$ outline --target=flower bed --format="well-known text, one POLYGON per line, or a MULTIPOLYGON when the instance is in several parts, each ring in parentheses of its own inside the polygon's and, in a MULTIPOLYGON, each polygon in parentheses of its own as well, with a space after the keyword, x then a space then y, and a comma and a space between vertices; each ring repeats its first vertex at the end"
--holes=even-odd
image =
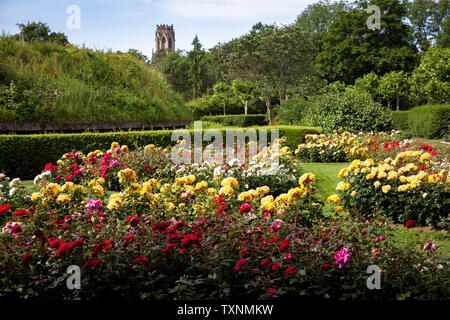
POLYGON ((342 208, 361 213, 369 217, 379 214, 392 218, 394 222, 404 223, 409 220, 414 220, 424 225, 436 226, 440 223, 443 227, 448 220, 448 214, 450 210, 450 205, 448 201, 450 194, 450 177, 447 169, 441 169, 430 159, 432 155, 428 152, 412 151, 406 151, 398 154, 394 159, 388 158, 378 163, 370 159, 364 161, 354 160, 349 167, 342 169, 337 176, 344 179, 335 189, 339 191, 339 195, 335 195, 328 198, 328 202, 334 202, 338 207, 338 212, 342 208))
POLYGON ((222 166, 196 165, 174 165, 170 160, 170 150, 151 145, 131 151, 115 142, 108 151, 95 150, 85 156, 80 152, 66 154, 55 164, 48 164, 35 181, 41 190, 28 195, 18 180, 14 182, 1 177, 0 221, 3 227, 0 236, 0 251, 7 254, 0 256, 0 296, 30 298, 86 299, 116 297, 131 299, 226 299, 230 298, 263 299, 308 296, 337 299, 401 299, 406 297, 436 299, 448 299, 449 272, 446 258, 433 243, 421 244, 415 243, 400 247, 391 239, 391 229, 376 219, 367 220, 358 214, 337 218, 323 216, 323 205, 316 197, 315 176, 309 172, 298 177, 294 170, 297 164, 288 148, 280 148, 281 169, 269 175, 261 174, 259 166, 267 165, 260 156, 271 152, 270 148, 254 155, 258 162, 252 166, 234 161, 222 166), (70 290, 66 288, 67 268, 74 265, 81 268, 81 290, 70 290), (367 289, 367 267, 377 265, 381 270, 381 290, 367 289))

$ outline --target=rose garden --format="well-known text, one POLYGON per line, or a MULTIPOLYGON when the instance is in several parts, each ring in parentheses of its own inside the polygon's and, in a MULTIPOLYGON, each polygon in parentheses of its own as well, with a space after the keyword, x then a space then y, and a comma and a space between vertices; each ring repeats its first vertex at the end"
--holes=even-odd
POLYGON ((205 52, 196 36, 191 52, 159 52, 150 60, 136 52, 107 52, 81 48, 60 39, 32 41, 30 29, 43 25, 21 25, 21 35, 0 36, 0 193, 0 298, 82 300, 117 298, 136 300, 204 300, 316 298, 328 300, 448 300, 450 296, 450 176, 449 171, 450 51, 444 29, 428 46, 408 33, 415 42, 398 40, 395 32, 407 34, 401 16, 415 12, 399 0, 383 0, 389 12, 382 28, 391 27, 388 41, 378 32, 377 39, 352 47, 368 49, 348 64, 338 49, 341 44, 354 54, 345 39, 370 38, 359 10, 371 1, 355 1, 357 9, 327 2, 308 7, 293 25, 283 26, 256 24, 249 33, 205 52), (326 10, 331 22, 326 31, 305 31, 319 7, 326 10), (229 131, 255 134, 260 139, 228 140, 229 131), (226 150, 216 154, 215 162, 204 157, 213 141, 226 150), (115 123, 118 129, 99 132, 98 124, 115 123), (14 131, 34 124, 40 128, 31 133, 14 131), (88 126, 91 130, 76 133, 79 124, 88 126), (347 31, 347 23, 365 27, 347 31), (44 132, 50 123, 52 130, 65 132, 44 132), (200 135, 200 146, 191 143, 200 135), (193 121, 203 121, 200 130, 193 121), (380 51, 383 56, 369 56, 380 51))

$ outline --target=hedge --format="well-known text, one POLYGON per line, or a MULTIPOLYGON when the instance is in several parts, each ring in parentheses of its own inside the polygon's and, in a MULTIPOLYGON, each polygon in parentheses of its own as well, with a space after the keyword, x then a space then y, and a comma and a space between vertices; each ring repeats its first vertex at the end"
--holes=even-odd
POLYGON ((393 122, 393 125, 395 129, 405 131, 409 130, 408 122, 409 112, 410 111, 392 111, 391 114, 393 122))
POLYGON ((419 106, 409 110, 408 123, 409 128, 413 136, 428 138, 441 138, 449 134, 450 105, 427 105, 423 106, 419 106))
POLYGON ((255 126, 255 125, 259 126, 268 124, 267 115, 265 114, 253 114, 249 115, 231 115, 209 116, 205 116, 200 119, 204 121, 216 122, 226 126, 236 126, 240 127, 255 126))
MULTIPOLYGON (((173 130, 159 130, 157 131, 143 131, 96 133, 68 134, 12 135, 0 135, 0 172, 2 171, 11 177, 19 177, 23 179, 32 179, 41 172, 47 162, 56 162, 63 154, 73 151, 81 151, 85 153, 98 149, 108 149, 112 142, 116 141, 123 145, 127 145, 131 149, 149 144, 153 144, 163 146, 168 146, 173 144, 171 138, 173 130)), ((266 129, 268 132, 268 139, 271 139, 269 134, 272 129, 279 129, 279 137, 287 136, 287 144, 293 149, 304 140, 304 134, 321 131, 317 128, 280 126, 277 127, 267 126, 265 127, 255 127, 256 130, 266 129)), ((222 133, 226 132, 227 128, 219 128, 222 133)), ((194 130, 188 130, 192 136, 194 130)))

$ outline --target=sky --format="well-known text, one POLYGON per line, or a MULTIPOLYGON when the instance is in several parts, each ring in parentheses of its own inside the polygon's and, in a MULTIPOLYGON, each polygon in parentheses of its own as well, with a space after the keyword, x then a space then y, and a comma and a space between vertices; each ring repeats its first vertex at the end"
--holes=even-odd
POLYGON ((198 35, 200 41, 207 50, 220 42, 226 42, 248 32, 254 24, 260 21, 264 23, 290 24, 294 22, 302 10, 318 0, 0 0, 0 30, 8 34, 17 34, 19 30, 16 24, 37 21, 47 23, 52 31, 65 33, 68 37, 69 42, 78 45, 84 45, 92 49, 120 51, 126 52, 130 48, 139 50, 150 58, 155 45, 155 32, 157 24, 174 25, 176 49, 185 50, 190 50, 193 38, 198 35))

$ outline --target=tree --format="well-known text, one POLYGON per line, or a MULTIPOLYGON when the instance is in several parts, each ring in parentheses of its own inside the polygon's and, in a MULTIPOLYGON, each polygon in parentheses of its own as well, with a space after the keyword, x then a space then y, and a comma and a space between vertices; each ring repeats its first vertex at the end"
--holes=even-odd
POLYGON ((443 42, 441 40, 447 36, 449 31, 448 24, 450 20, 450 2, 447 0, 412 0, 408 5, 408 17, 414 29, 414 36, 416 43, 421 50, 425 51, 435 43, 443 42))
POLYGON ((384 75, 379 82, 379 92, 388 102, 388 108, 390 108, 390 101, 395 98, 396 102, 396 110, 399 111, 399 103, 400 97, 406 94, 408 87, 408 83, 406 74, 402 71, 394 71, 384 75))
POLYGON ((193 47, 193 50, 189 52, 188 56, 190 61, 190 68, 189 73, 191 78, 192 84, 192 98, 196 98, 199 95, 202 84, 202 76, 204 69, 204 62, 205 52, 202 48, 202 45, 196 35, 192 43, 193 47))
POLYGON ((310 44, 304 41, 300 30, 294 25, 279 27, 275 25, 265 25, 261 23, 257 23, 252 28, 250 32, 239 38, 231 41, 225 45, 223 49, 224 55, 234 79, 238 78, 251 81, 257 86, 265 102, 269 121, 271 118, 271 100, 274 95, 278 93, 280 103, 287 98, 289 92, 293 92, 300 82, 299 79, 306 79, 314 73, 313 65, 314 59, 313 51, 310 44))
POLYGON ((252 82, 248 81, 244 81, 240 79, 236 79, 232 81, 231 85, 231 89, 235 95, 239 97, 239 98, 242 102, 244 106, 244 112, 246 116, 248 112, 248 101, 255 97, 257 93, 257 89, 256 87, 252 82))
POLYGON ((221 82, 219 82, 214 85, 213 90, 215 98, 219 99, 221 101, 223 108, 223 114, 226 115, 226 101, 233 93, 233 91, 231 87, 225 83, 221 82))
POLYGON ((190 76, 190 61, 188 57, 180 51, 170 51, 167 55, 163 61, 162 71, 171 85, 174 90, 182 94, 186 98, 192 95, 192 80, 190 76))
POLYGON ((420 97, 425 97, 428 103, 435 101, 439 103, 450 103, 450 48, 430 48, 422 58, 419 66, 412 73, 410 82, 412 91, 416 96, 416 101, 418 101, 420 97))
POLYGON ((31 22, 33 23, 28 22, 27 24, 17 24, 20 30, 20 38, 24 41, 28 42, 47 41, 54 42, 58 43, 65 46, 68 42, 67 36, 63 33, 59 33, 51 32, 50 28, 46 23, 38 22, 31 22))
POLYGON ((372 72, 367 74, 360 78, 356 79, 354 87, 359 90, 364 91, 370 94, 371 95, 373 100, 375 101, 379 100, 377 98, 379 91, 379 86, 380 78, 374 73, 372 72))
POLYGON ((416 64, 417 56, 417 48, 413 45, 411 27, 405 24, 403 20, 406 16, 406 4, 397 0, 360 0, 353 9, 347 12, 341 12, 336 20, 329 26, 327 34, 322 40, 323 50, 316 58, 316 66, 329 81, 341 80, 348 84, 353 84, 356 79, 361 77, 368 73, 373 72, 380 76, 388 72, 400 70, 407 72, 412 70, 416 64), (381 28, 372 30, 367 27, 366 22, 370 15, 365 10, 372 4, 377 5, 381 10, 381 28))
POLYGON ((346 2, 342 1, 330 3, 329 0, 321 1, 308 6, 297 18, 296 25, 311 42, 316 52, 319 53, 322 49, 321 41, 326 34, 331 23, 333 23, 341 12, 348 10, 349 6, 346 2))
POLYGON ((149 61, 148 57, 138 50, 136 49, 130 49, 127 51, 127 55, 128 54, 135 57, 140 60, 146 63, 150 62, 149 61))

